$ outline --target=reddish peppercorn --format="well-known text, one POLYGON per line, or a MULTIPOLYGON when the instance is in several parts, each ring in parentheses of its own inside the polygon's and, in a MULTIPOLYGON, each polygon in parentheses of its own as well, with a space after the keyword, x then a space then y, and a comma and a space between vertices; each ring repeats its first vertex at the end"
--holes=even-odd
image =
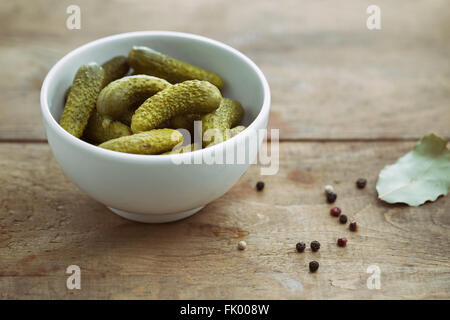
POLYGON ((316 261, 311 261, 309 264, 310 273, 311 272, 313 273, 317 271, 319 267, 319 263, 316 261))
POLYGON ((357 223, 357 222, 353 220, 349 225, 349 227, 350 231, 354 231, 353 232, 357 231, 358 228, 357 223))
POLYGON ((335 216, 333 217, 338 217, 341 213, 341 209, 338 207, 334 207, 330 209, 330 215, 335 216))
POLYGON ((302 251, 303 253, 306 247, 306 244, 304 242, 300 242, 296 244, 296 248, 297 252, 301 253, 302 251))
POLYGON ((337 243, 337 245, 341 247, 345 247, 346 246, 347 240, 345 237, 340 237, 342 238, 338 238, 337 243))
POLYGON ((320 243, 317 241, 312 241, 310 245, 311 249, 313 252, 317 252, 320 248, 320 243))

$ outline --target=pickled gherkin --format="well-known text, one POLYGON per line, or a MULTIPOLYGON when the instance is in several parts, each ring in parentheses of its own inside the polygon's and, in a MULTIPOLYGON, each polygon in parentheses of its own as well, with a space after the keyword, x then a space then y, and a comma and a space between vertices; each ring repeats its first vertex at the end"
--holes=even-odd
POLYGON ((128 61, 126 57, 122 56, 117 56, 113 58, 104 63, 102 66, 105 72, 105 77, 104 86, 108 85, 111 82, 118 79, 123 77, 128 73, 129 69, 128 61))
POLYGON ((147 47, 142 47, 134 46, 130 52, 128 58, 129 63, 136 73, 141 73, 163 78, 173 84, 195 79, 208 81, 222 90, 224 83, 220 76, 204 69, 179 60, 168 56, 147 47))
POLYGON ((188 130, 192 132, 194 128, 194 121, 200 121, 203 115, 201 114, 187 114, 183 115, 179 115, 174 117, 170 120, 170 126, 175 129, 184 129, 188 130))
MULTIPOLYGON (((123 56, 117 56, 106 62, 102 66, 105 73, 105 77, 103 87, 111 82, 124 76, 128 73, 129 69, 127 58, 123 56)), ((64 100, 66 103, 71 87, 70 85, 69 88, 65 91, 64 100)))
POLYGON ((102 143, 106 141, 124 136, 127 136, 132 134, 130 127, 120 122, 104 117, 100 115, 95 111, 90 118, 87 126, 84 133, 84 138, 90 141, 97 143, 102 143))
POLYGON ((64 98, 64 108, 60 122, 61 127, 74 136, 105 149, 125 153, 148 155, 187 153, 216 145, 231 138, 245 130, 244 126, 239 125, 244 115, 244 110, 239 102, 223 97, 220 91, 224 86, 224 82, 219 75, 204 69, 176 59, 146 47, 134 46, 128 56, 116 56, 101 65, 94 63, 84 64, 77 70, 72 85, 66 90, 64 98), (183 130, 178 131, 174 129, 187 129, 194 137, 195 143, 183 146, 183 130), (197 141, 197 130, 201 131, 201 141, 197 141), (199 121, 200 125, 195 128, 195 121, 199 121))
POLYGON ((103 85, 105 75, 102 67, 95 63, 90 63, 79 68, 75 76, 72 86, 68 95, 67 101, 59 124, 68 132, 77 138, 81 137, 96 104, 97 98, 103 85))
POLYGON ((107 141, 98 146, 102 148, 120 152, 136 154, 158 154, 172 150, 177 145, 183 141, 183 137, 181 133, 172 129, 157 129, 118 138, 107 141))
POLYGON ((146 131, 156 128, 163 123, 178 115, 193 113, 206 113, 214 111, 219 107, 222 97, 220 92, 217 87, 206 81, 194 80, 191 80, 173 85, 157 93, 145 101, 136 111, 132 118, 131 129, 135 133, 146 131))
POLYGON ((221 103, 218 109, 211 113, 207 114, 202 117, 203 145, 205 147, 212 143, 216 144, 221 142, 227 140, 226 130, 238 124, 242 120, 244 113, 244 111, 240 103, 232 99, 224 98, 221 103))
POLYGON ((144 75, 137 75, 135 76, 127 76, 114 81, 109 84, 101 91, 97 101, 97 110, 99 114, 109 117, 115 120, 119 120, 129 124, 129 122, 133 113, 137 107, 154 94, 172 85, 165 80, 155 77, 144 75))
POLYGON ((219 134, 220 134, 218 139, 215 139, 214 142, 212 142, 208 143, 206 147, 211 147, 227 140, 230 139, 235 136, 242 132, 242 131, 246 129, 246 127, 244 126, 237 126, 231 129, 226 129, 223 131, 219 131, 218 129, 219 134))

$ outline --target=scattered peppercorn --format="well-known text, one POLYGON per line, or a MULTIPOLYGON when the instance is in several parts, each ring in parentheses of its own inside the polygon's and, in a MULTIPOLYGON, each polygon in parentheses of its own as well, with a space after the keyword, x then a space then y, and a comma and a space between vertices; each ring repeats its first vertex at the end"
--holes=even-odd
POLYGON ((316 261, 311 261, 309 264, 310 273, 311 272, 313 273, 317 271, 319 267, 319 263, 316 261))
POLYGON ((338 217, 341 213, 341 209, 338 207, 334 207, 330 209, 330 215, 335 216, 333 217, 338 217))
POLYGON ((247 243, 244 241, 240 241, 238 244, 238 249, 241 250, 245 250, 247 246, 247 243))
POLYGON ((339 222, 342 224, 346 224, 348 219, 347 220, 347 216, 345 215, 341 215, 339 218, 339 222))
POLYGON ((352 221, 349 225, 350 232, 351 231, 356 232, 358 228, 357 223, 356 221, 352 221))
POLYGON ((297 252, 301 253, 302 251, 303 253, 306 247, 306 244, 303 242, 299 242, 296 244, 296 248, 297 252))
POLYGON ((313 252, 317 252, 320 248, 320 244, 319 242, 315 240, 316 241, 312 241, 310 245, 311 249, 313 252))
POLYGON ((347 239, 344 237, 340 238, 338 238, 337 243, 337 245, 341 247, 345 247, 347 242, 347 239))
POLYGON ((359 178, 356 182, 356 186, 360 189, 361 189, 365 188, 367 181, 367 180, 363 178, 359 178))
POLYGON ((333 192, 329 192, 327 193, 326 194, 327 202, 329 203, 333 203, 335 202, 337 198, 337 194, 333 192))
POLYGON ((324 187, 325 193, 335 192, 334 191, 334 189, 332 185, 327 185, 324 187))
POLYGON ((257 191, 261 191, 263 190, 265 185, 263 181, 258 181, 256 185, 256 187, 257 191))

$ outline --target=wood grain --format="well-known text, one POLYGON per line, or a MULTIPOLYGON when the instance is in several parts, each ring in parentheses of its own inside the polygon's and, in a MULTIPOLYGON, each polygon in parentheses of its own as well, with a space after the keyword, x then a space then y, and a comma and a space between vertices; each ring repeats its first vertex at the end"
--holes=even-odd
POLYGON ((280 145, 280 167, 278 175, 261 177, 259 167, 253 166, 234 188, 193 217, 174 223, 159 225, 147 225, 130 222, 118 217, 77 189, 63 174, 46 143, 0 143, 0 291, 0 298, 52 298, 75 299, 87 298, 188 299, 300 299, 321 298, 326 299, 347 298, 351 299, 378 298, 448 299, 450 290, 450 221, 449 217, 450 197, 444 197, 418 208, 385 204, 377 200, 374 186, 379 170, 413 147, 412 142, 356 142, 286 143, 280 145), (331 217, 323 193, 323 186, 330 183, 334 185, 338 193, 337 203, 348 216, 357 218, 361 230, 353 234, 331 217), (65 269, 72 264, 80 265, 82 272, 82 290, 67 291, 65 269), (369 275, 365 271, 372 264, 381 268, 381 290, 369 290, 365 284, 369 275), (295 253, 295 243, 301 241, 319 240, 323 246, 318 253, 295 253), (310 260, 320 261, 320 270, 315 274, 309 274, 307 265, 310 260), (365 190, 355 189, 354 180, 365 176, 369 182, 365 190), (338 236, 344 236, 350 239, 346 248, 338 248, 335 243, 338 236), (261 178, 267 185, 263 192, 255 192, 254 185, 261 178), (247 240, 248 246, 244 252, 235 247, 239 240, 247 240))
POLYGON ((81 8, 82 30, 69 30, 65 27, 66 9, 74 1, 34 0, 0 1, 0 213, 0 299, 22 298, 197 299, 373 299, 425 299, 450 297, 450 196, 417 208, 385 204, 376 198, 375 184, 379 170, 409 150, 417 139, 431 130, 450 138, 450 65, 448 60, 450 28, 450 3, 446 0, 377 0, 382 12, 382 31, 368 31, 366 27, 366 8, 372 1, 257 0, 133 1, 75 1, 81 8), (272 93, 272 109, 269 127, 281 129, 280 169, 277 175, 261 177, 259 167, 253 166, 229 192, 189 219, 165 225, 143 225, 121 219, 77 189, 64 175, 45 142, 39 107, 39 91, 45 75, 58 59, 82 44, 108 35, 137 30, 169 30, 196 33, 222 41, 242 51, 259 65, 268 79, 272 93), (338 193, 337 203, 349 217, 355 217, 361 228, 356 234, 350 232, 329 215, 322 188, 333 183, 338 193), (72 264, 80 265, 82 272, 82 290, 70 292, 66 287, 66 267, 72 264), (370 264, 381 268, 381 290, 369 290, 366 285, 370 264), (323 246, 318 253, 295 253, 295 243, 319 240, 323 246), (355 189, 354 180, 365 176, 369 181, 366 190, 355 189), (308 262, 313 259, 321 262, 317 274, 308 273, 308 262), (338 248, 335 243, 340 235, 349 239, 347 248, 338 248), (266 182, 266 189, 258 194, 253 187, 260 178, 266 182), (248 241, 247 251, 238 251, 236 247, 239 240, 248 241))
POLYGON ((2 96, 0 103, 0 140, 45 140, 39 109, 39 93, 41 84, 50 67, 66 53, 83 44, 101 37, 122 32, 141 30, 173 30, 201 34, 224 42, 244 52, 260 66, 269 80, 273 98, 270 127, 281 129, 281 138, 285 140, 312 139, 417 139, 431 130, 450 138, 450 86, 450 66, 448 62, 450 27, 450 3, 446 0, 427 1, 421 0, 376 1, 382 11, 382 31, 369 31, 366 27, 366 9, 370 1, 348 0, 343 3, 335 1, 262 0, 238 1, 212 0, 180 1, 77 1, 81 8, 82 20, 81 30, 69 30, 65 27, 66 9, 74 1, 17 1, 0 1, 0 85, 2 96))

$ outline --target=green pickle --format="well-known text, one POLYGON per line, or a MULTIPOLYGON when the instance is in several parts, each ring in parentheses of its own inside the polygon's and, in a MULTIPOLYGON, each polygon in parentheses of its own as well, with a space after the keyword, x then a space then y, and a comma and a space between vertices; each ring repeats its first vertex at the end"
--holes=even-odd
POLYGON ((105 72, 105 79, 104 84, 105 86, 109 84, 111 82, 118 79, 123 77, 127 74, 129 70, 129 66, 127 57, 121 56, 117 56, 113 58, 104 63, 102 66, 105 72))
MULTIPOLYGON (((105 86, 111 82, 124 76, 128 73, 129 69, 128 61, 126 57, 122 56, 117 56, 106 62, 101 66, 104 70, 105 74, 104 85, 105 86)), ((71 87, 70 85, 69 88, 65 91, 64 100, 66 103, 71 87)))
POLYGON ((165 55, 150 48, 134 46, 130 52, 128 58, 129 63, 136 73, 142 73, 166 79, 173 84, 195 79, 208 81, 222 90, 224 83, 220 76, 204 69, 165 55))
POLYGON ((191 131, 189 132, 193 132, 194 128, 194 121, 200 121, 203 116, 203 114, 187 114, 183 115, 180 115, 176 116, 171 119, 170 120, 170 126, 175 129, 185 129, 191 131))
POLYGON ((123 121, 124 123, 129 124, 134 110, 146 100, 156 93, 172 85, 165 80, 155 77, 144 75, 136 75, 134 76, 127 76, 114 81, 109 84, 101 91, 97 101, 97 112, 102 115, 109 117, 115 120, 123 121))
POLYGON ((78 138, 82 136, 84 130, 95 107, 97 99, 104 82, 105 74, 102 67, 95 63, 92 63, 81 66, 78 70, 75 76, 72 86, 68 95, 64 110, 59 124, 69 133, 78 138))
POLYGON ((98 146, 102 148, 120 152, 136 154, 145 154, 149 155, 154 154, 158 154, 172 150, 177 145, 183 141, 183 137, 181 133, 172 129, 157 129, 118 138, 107 141, 98 146))
POLYGON ((204 148, 210 144, 216 144, 227 140, 227 130, 236 125, 243 119, 244 111, 240 103, 232 99, 224 98, 217 110, 202 117, 203 144, 204 148))
POLYGON ((173 85, 157 93, 148 99, 137 109, 132 118, 131 124, 131 128, 134 133, 151 130, 156 128, 163 123, 178 115, 193 113, 207 113, 216 110, 219 106, 222 99, 221 93, 217 87, 206 81, 194 80, 191 80, 173 85))
POLYGON ((147 47, 133 47, 128 56, 117 56, 107 61, 101 66, 96 63, 83 64, 77 71, 72 84, 65 92, 64 100, 65 105, 60 122, 61 127, 74 136, 109 150, 125 153, 149 155, 186 153, 212 146, 231 138, 243 131, 246 127, 238 125, 244 116, 244 111, 240 103, 231 99, 223 98, 220 91, 224 86, 224 82, 219 75, 201 68, 165 55, 147 47), (203 134, 201 143, 182 146, 183 136, 177 129, 186 129, 193 133, 195 121, 201 121, 203 134), (125 76, 130 73, 130 66, 133 70, 133 75, 125 76))
POLYGON ((84 132, 84 138, 90 141, 97 143, 102 143, 109 140, 118 138, 123 136, 127 136, 132 134, 130 127, 120 122, 104 117, 100 115, 95 111, 90 118, 87 126, 84 132))
POLYGON ((244 126, 236 126, 235 128, 229 129, 224 130, 223 134, 219 136, 221 138, 214 140, 216 141, 207 144, 206 147, 211 147, 227 140, 230 139, 235 136, 242 132, 242 131, 246 129, 246 127, 244 126))
MULTIPOLYGON (((165 154, 176 154, 192 152, 193 151, 202 149, 203 148, 199 147, 196 148, 194 143, 192 144, 180 147, 168 152, 162 153, 165 154)), ((246 129, 246 127, 244 126, 237 126, 233 128, 225 130, 224 141, 229 139, 237 135, 246 129)), ((210 147, 214 145, 215 145, 215 143, 211 143, 206 147, 210 147)))

